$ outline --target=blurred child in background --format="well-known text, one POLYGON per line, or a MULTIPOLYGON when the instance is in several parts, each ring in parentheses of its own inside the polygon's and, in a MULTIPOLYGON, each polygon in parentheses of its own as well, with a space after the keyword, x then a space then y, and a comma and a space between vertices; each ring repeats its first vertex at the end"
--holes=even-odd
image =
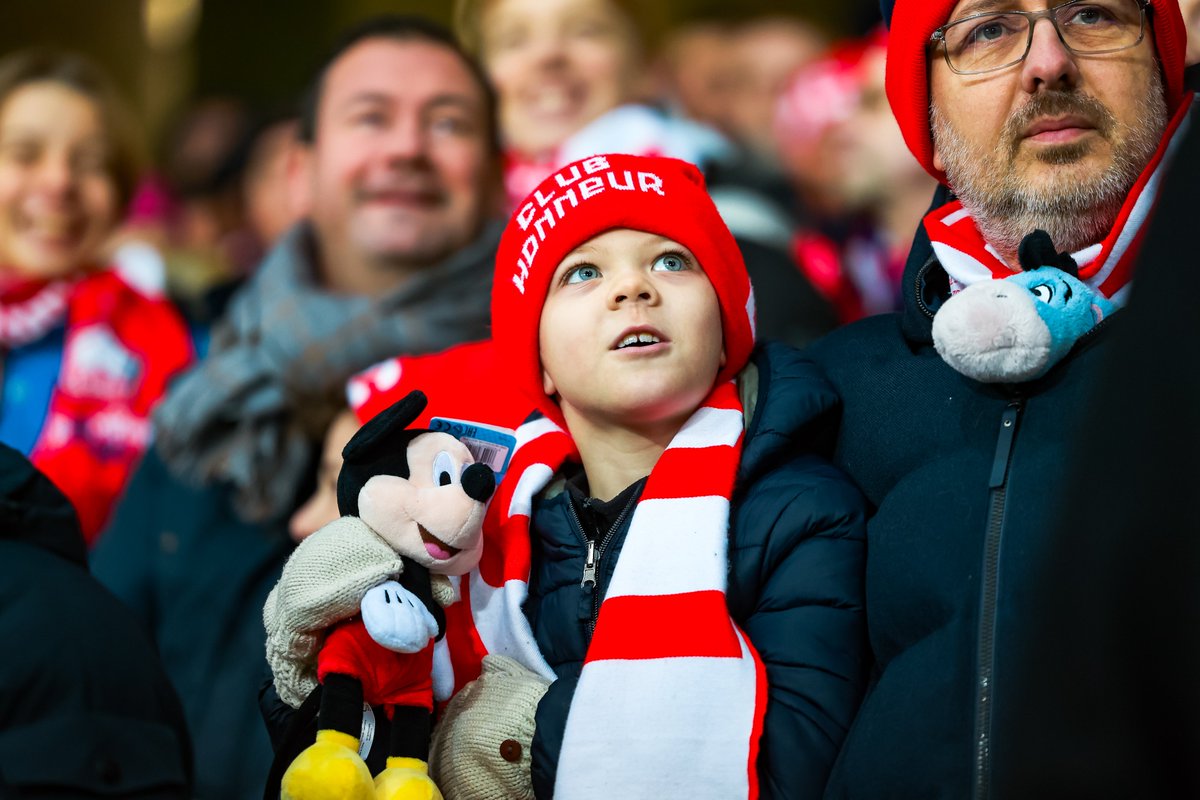
POLYGON ((68 497, 77 509, 87 542, 93 542, 150 439, 150 412, 173 376, 193 360, 193 349, 185 324, 163 296, 159 261, 148 252, 133 251, 118 270, 105 267, 105 245, 122 215, 137 178, 136 138, 122 105, 106 78, 92 64, 73 54, 26 51, 0 60, 0 359, 3 365, 3 393, 0 399, 0 440, 27 455, 68 497))
POLYGON ((293 115, 270 114, 258 120, 244 104, 230 97, 210 97, 195 102, 185 110, 165 137, 157 173, 141 182, 134 197, 131 212, 120 234, 120 242, 147 242, 161 255, 167 279, 167 291, 191 322, 207 324, 217 320, 231 294, 289 227, 303 216, 300 187, 295 186, 298 119, 293 115))
POLYGON ((819 61, 797 72, 777 105, 774 130, 790 179, 812 217, 793 241, 793 254, 802 271, 836 309, 841 322, 898 309, 904 261, 914 233, 929 204, 936 184, 907 150, 883 89, 887 34, 879 30, 864 39, 843 44, 819 61))
POLYGON ((604 152, 677 157, 705 170, 715 204, 740 245, 754 284, 760 288, 759 318, 762 335, 801 345, 829 330, 835 322, 827 304, 795 268, 789 251, 794 225, 792 214, 756 181, 746 182, 745 156, 733 142, 708 126, 670 115, 646 102, 651 90, 645 44, 639 29, 637 7, 626 0, 459 0, 454 11, 458 32, 467 47, 477 53, 498 94, 501 137, 505 154, 505 182, 510 205, 529 194, 543 179, 567 163, 604 152))

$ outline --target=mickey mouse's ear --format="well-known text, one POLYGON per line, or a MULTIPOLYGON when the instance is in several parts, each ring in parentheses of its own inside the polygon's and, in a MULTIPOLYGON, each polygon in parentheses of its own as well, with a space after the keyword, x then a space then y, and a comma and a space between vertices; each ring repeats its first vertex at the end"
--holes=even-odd
POLYGON ((342 450, 343 462, 350 463, 373 459, 382 451, 395 448, 395 436, 403 431, 417 419, 427 406, 427 399, 423 392, 416 389, 375 416, 360 428, 342 450))

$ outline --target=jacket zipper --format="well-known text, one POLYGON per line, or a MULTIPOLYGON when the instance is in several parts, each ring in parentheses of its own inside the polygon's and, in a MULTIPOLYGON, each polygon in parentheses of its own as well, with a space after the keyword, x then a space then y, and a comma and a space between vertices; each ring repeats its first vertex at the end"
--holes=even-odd
POLYGON ((589 624, 589 637, 594 631, 598 617, 600 601, 596 575, 606 547, 613 535, 621 526, 630 509, 635 503, 628 503, 605 534, 601 537, 598 546, 595 540, 587 538, 573 502, 568 499, 568 504, 576 531, 586 548, 585 563, 580 586, 582 593, 578 617, 581 621, 587 620, 589 624))
MULTIPOLYGON (((990 792, 992 700, 993 699, 995 627, 998 586, 999 555, 1007 500, 1007 483, 1012 451, 1019 419, 1024 407, 1024 398, 1015 398, 1003 412, 989 483, 989 514, 986 528, 982 570, 980 623, 977 654, 978 660, 975 736, 975 800, 986 800, 990 792)), ((923 300, 921 290, 925 275, 937 258, 930 258, 916 274, 914 296, 918 309, 931 320, 935 314, 923 300)), ((1111 315, 1100 322, 1076 341, 1071 352, 1075 352, 1085 343, 1096 336, 1108 323, 1111 315)))
POLYGON ((1074 344, 1070 352, 1073 353, 1080 348, 1083 344, 1096 336, 1109 322, 1113 315, 1111 314, 1105 317, 1092 328, 1079 337, 1074 344))
POLYGON ((990 790, 992 701, 994 688, 994 652, 999 560, 1007 496, 1007 484, 1017 427, 1024 405, 1024 398, 1013 399, 1003 412, 989 481, 990 505, 985 537, 981 578, 981 600, 977 656, 978 660, 975 735, 976 755, 974 796, 976 800, 986 800, 990 790))
POLYGON ((575 509, 574 502, 568 497, 566 501, 575 530, 586 551, 584 570, 580 586, 581 590, 581 596, 577 612, 577 618, 582 622, 590 617, 591 597, 595 590, 596 576, 595 545, 593 541, 588 539, 575 509))
POLYGON ((929 319, 933 319, 935 312, 928 308, 922 297, 922 287, 926 273, 936 261, 936 256, 931 256, 923 266, 919 269, 915 278, 915 285, 914 298, 919 310, 929 319))

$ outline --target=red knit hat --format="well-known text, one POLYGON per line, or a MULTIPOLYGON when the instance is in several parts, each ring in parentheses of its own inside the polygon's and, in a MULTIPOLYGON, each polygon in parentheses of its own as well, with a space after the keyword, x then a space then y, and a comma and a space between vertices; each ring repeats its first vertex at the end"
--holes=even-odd
MULTIPOLYGON (((933 166, 933 143, 929 120, 929 102, 928 59, 930 38, 935 30, 947 22, 958 0, 896 0, 891 22, 886 71, 886 92, 908 147, 927 171, 944 184, 947 176, 933 166)), ((1167 104, 1171 113, 1177 110, 1185 92, 1184 79, 1186 32, 1177 0, 1150 0, 1149 16, 1164 78, 1167 104)))
POLYGON ((660 235, 689 248, 716 291, 721 314, 726 362, 716 381, 728 380, 745 366, 755 341, 753 292, 740 250, 707 193, 704 178, 696 166, 677 159, 614 154, 590 157, 567 165, 546 180, 519 205, 502 236, 497 256, 492 298, 492 327, 498 355, 509 368, 515 386, 537 403, 537 407, 553 419, 561 419, 556 405, 544 395, 539 349, 539 322, 553 273, 569 252, 598 235, 614 229, 630 229, 660 235))

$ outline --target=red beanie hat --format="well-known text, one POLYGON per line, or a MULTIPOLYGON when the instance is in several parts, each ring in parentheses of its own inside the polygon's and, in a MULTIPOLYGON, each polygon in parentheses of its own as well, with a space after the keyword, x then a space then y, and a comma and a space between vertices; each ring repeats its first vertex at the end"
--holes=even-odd
MULTIPOLYGON (((947 177, 933 166, 933 144, 929 118, 928 55, 940 52, 929 48, 930 38, 935 30, 945 24, 956 4, 956 0, 896 0, 891 22, 886 71, 886 90, 894 114, 909 148, 924 168, 943 184, 947 177)), ((1177 0, 1150 0, 1149 17, 1164 78, 1167 104, 1171 114, 1177 110, 1185 92, 1184 79, 1186 32, 1177 0)))
POLYGON ((596 236, 613 229, 630 229, 660 235, 689 248, 715 290, 720 308, 726 362, 716 381, 731 379, 746 364, 755 341, 753 292, 740 250, 707 193, 705 180, 696 166, 677 159, 611 154, 591 157, 567 165, 545 180, 519 205, 504 232, 497 255, 492 297, 492 328, 498 356, 510 369, 514 385, 552 419, 561 420, 557 405, 544 395, 539 348, 539 322, 553 273, 568 253, 596 236))

